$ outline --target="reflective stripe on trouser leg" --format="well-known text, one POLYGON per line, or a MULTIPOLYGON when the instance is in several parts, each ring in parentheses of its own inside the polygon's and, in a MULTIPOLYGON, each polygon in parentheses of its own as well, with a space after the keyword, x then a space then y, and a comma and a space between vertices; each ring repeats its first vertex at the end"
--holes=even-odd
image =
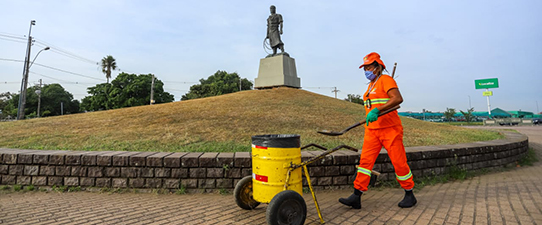
POLYGON ((378 156, 381 150, 382 145, 376 136, 374 131, 369 129, 365 129, 364 141, 360 158, 360 161, 356 175, 356 178, 354 182, 354 188, 361 191, 367 191, 367 187, 370 183, 371 171, 378 156))
POLYGON ((402 181, 406 181, 413 176, 412 175, 411 171, 410 170, 409 173, 407 175, 401 176, 397 174, 396 173, 397 180, 402 181))
POLYGON ((371 170, 360 167, 358 167, 357 172, 360 173, 364 174, 370 177, 371 175, 371 170))
POLYGON ((396 126, 388 128, 382 129, 383 144, 386 149, 394 167, 397 180, 400 184, 402 188, 408 190, 414 188, 413 176, 407 161, 405 149, 403 143, 403 130, 402 126, 396 126))

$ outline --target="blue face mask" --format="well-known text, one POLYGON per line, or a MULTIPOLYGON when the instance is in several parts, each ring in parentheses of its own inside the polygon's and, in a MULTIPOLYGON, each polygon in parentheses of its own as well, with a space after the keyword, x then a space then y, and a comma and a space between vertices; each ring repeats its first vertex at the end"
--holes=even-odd
POLYGON ((372 72, 374 71, 365 71, 365 75, 367 79, 371 81, 375 79, 376 77, 376 75, 372 72))

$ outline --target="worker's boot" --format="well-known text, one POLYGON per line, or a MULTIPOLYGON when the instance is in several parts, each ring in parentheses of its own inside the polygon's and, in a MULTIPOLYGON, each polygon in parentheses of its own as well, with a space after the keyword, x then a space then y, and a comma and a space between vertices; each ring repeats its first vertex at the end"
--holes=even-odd
POLYGON ((361 196, 363 192, 359 191, 360 190, 355 189, 353 194, 351 195, 347 198, 341 198, 340 197, 339 202, 345 205, 350 206, 355 209, 360 209, 361 207, 361 196))
POLYGON ((417 203, 417 201, 414 195, 412 190, 405 190, 405 194, 404 198, 398 205, 399 207, 404 208, 409 208, 413 206, 417 203))

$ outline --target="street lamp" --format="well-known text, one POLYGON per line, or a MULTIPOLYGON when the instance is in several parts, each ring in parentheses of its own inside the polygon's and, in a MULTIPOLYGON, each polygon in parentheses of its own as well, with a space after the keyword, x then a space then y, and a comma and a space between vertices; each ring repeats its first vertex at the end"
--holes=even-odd
MULTIPOLYGON (((33 62, 29 65, 28 69, 29 68, 31 67, 38 56, 42 51, 46 51, 50 49, 50 47, 45 47, 45 48, 39 51, 36 55, 32 61, 33 62)), ((28 74, 28 71, 27 72, 28 74)))
POLYGON ((50 48, 51 47, 46 47, 38 52, 32 61, 32 63, 29 62, 30 58, 32 38, 30 35, 32 26, 35 25, 35 20, 32 20, 31 23, 30 27, 28 44, 27 49, 27 55, 25 59, 25 66, 23 72, 23 78, 21 86, 21 91, 19 97, 19 101, 17 117, 18 120, 24 119, 24 116, 25 112, 24 112, 26 101, 27 87, 29 70, 30 68, 33 64, 39 54, 43 51, 49 50, 50 48))

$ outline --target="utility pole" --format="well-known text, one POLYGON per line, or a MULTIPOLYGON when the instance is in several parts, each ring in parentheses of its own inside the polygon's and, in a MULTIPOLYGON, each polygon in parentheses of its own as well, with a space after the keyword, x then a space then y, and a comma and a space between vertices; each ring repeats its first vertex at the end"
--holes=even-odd
POLYGON ((240 76, 239 79, 239 91, 242 91, 242 85, 241 87, 242 82, 241 84, 242 80, 240 76))
POLYGON ((24 65, 23 72, 23 76, 19 98, 19 103, 18 108, 17 119, 19 120, 24 119, 25 114, 24 109, 25 111, 26 96, 28 79, 28 75, 30 56, 32 43, 31 30, 32 26, 35 25, 35 20, 31 20, 28 38, 27 49, 24 65))
POLYGON ((151 106, 154 102, 154 86, 155 80, 154 82, 155 78, 153 74, 152 77, 151 89, 150 98, 150 104, 151 106))
POLYGON ((333 88, 335 89, 331 91, 335 93, 335 97, 337 100, 337 92, 341 91, 336 89, 338 88, 336 87, 333 88))
POLYGON ((63 110, 64 112, 63 107, 63 102, 61 102, 61 115, 63 115, 63 110))
POLYGON ((37 115, 38 119, 40 117, 40 113, 41 99, 41 91, 42 83, 42 79, 40 79, 39 82, 40 82, 39 89, 37 92, 38 94, 38 102, 37 115))

